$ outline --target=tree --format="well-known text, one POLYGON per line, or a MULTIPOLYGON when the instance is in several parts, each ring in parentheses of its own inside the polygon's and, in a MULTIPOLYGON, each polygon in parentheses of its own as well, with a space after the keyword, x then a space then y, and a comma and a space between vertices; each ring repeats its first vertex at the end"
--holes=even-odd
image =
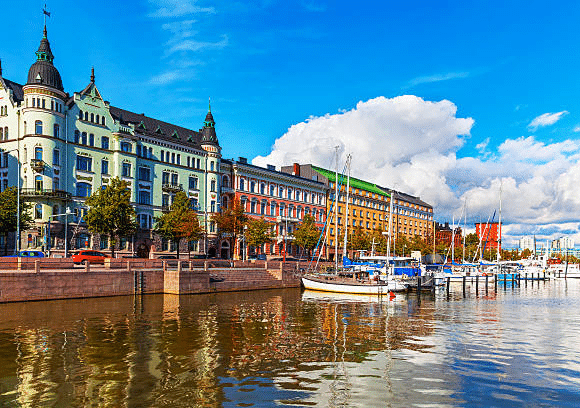
MULTIPOLYGON (((9 187, 0 193, 0 233, 6 237, 9 232, 16 232, 18 221, 17 219, 18 199, 17 195, 18 191, 16 187, 9 187)), ((33 220, 30 211, 32 204, 20 201, 20 229, 21 231, 29 229, 32 225, 33 220)), ((6 255, 7 248, 7 244, 4 248, 4 252, 6 255)))
MULTIPOLYGON (((237 243, 238 236, 243 233, 243 229, 247 222, 248 218, 239 200, 234 198, 231 202, 231 205, 227 208, 221 210, 223 212, 213 215, 212 219, 216 224, 219 234, 223 237, 228 237, 230 240, 230 248, 234 248, 237 243)), ((234 252, 238 254, 238 251, 234 252)))
POLYGON ((361 227, 356 227, 350 237, 348 244, 348 248, 354 250, 370 250, 371 242, 368 235, 364 233, 361 227))
POLYGON ((272 241, 273 237, 272 230, 272 225, 264 220, 263 216, 262 218, 258 219, 251 220, 247 223, 248 227, 246 231, 246 238, 247 244, 259 248, 261 248, 263 244, 272 241))
POLYGON ((203 229, 200 224, 196 213, 192 206, 191 201, 184 191, 179 191, 175 196, 169 210, 156 219, 155 230, 163 237, 171 240, 177 242, 177 256, 179 259, 180 253, 180 242, 184 238, 190 241, 199 240, 203 235, 203 229))
POLYGON ((310 258, 310 254, 311 250, 315 248, 319 240, 320 236, 320 231, 316 226, 314 217, 309 214, 306 214, 303 219, 299 227, 295 230, 293 234, 294 238, 294 243, 301 248, 304 252, 306 249, 308 258, 310 258))
POLYGON ((109 185, 104 189, 99 189, 86 200, 86 204, 89 208, 85 218, 89 230, 93 233, 109 236, 111 241, 111 248, 112 256, 115 257, 115 246, 118 238, 132 234, 135 230, 137 226, 135 220, 135 211, 130 203, 131 193, 126 182, 116 177, 110 179, 109 185))

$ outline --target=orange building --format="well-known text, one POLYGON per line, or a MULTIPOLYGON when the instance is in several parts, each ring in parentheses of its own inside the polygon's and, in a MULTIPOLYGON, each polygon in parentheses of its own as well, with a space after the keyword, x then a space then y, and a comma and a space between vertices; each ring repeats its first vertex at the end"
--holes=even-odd
POLYGON ((501 251, 501 228, 499 223, 476 223, 476 233, 479 240, 484 243, 482 244, 485 248, 485 250, 498 249, 498 247, 501 251))

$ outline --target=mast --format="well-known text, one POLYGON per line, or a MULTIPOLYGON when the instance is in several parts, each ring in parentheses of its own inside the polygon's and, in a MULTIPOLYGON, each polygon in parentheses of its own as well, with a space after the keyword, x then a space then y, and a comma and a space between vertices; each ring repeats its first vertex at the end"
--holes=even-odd
POLYGON ((452 216, 452 227, 453 229, 452 234, 451 253, 452 255, 451 264, 452 266, 455 258, 454 256, 454 252, 455 232, 456 232, 455 227, 454 220, 454 216, 452 216))
POLYGON ((462 233, 463 237, 463 248, 462 263, 465 263, 466 242, 466 229, 465 231, 466 225, 466 202, 467 200, 465 198, 464 207, 464 225, 462 233))
POLYGON ((350 175, 350 171, 351 157, 350 153, 347 157, 347 174, 346 197, 346 202, 345 225, 343 243, 343 259, 347 254, 347 237, 348 233, 349 201, 349 197, 350 175))
POLYGON ((391 189, 390 192, 391 192, 390 196, 389 217, 389 227, 387 245, 387 255, 388 259, 391 255, 390 250, 391 239, 392 233, 392 228, 393 210, 394 190, 391 189))
POLYGON ((336 146, 336 159, 335 182, 335 193, 334 208, 335 212, 334 216, 335 230, 335 241, 334 239, 335 247, 335 271, 338 271, 338 213, 338 161, 339 163, 338 152, 339 146, 336 146))
POLYGON ((502 235, 502 228, 501 230, 502 224, 502 180, 500 180, 500 184, 499 205, 499 226, 498 224, 499 229, 498 234, 499 234, 497 250, 497 262, 499 263, 500 260, 502 235))

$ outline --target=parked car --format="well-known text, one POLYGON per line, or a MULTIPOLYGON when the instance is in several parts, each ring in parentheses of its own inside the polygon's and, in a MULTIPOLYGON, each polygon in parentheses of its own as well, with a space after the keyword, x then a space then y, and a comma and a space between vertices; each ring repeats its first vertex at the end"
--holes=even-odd
POLYGON ((44 253, 40 251, 34 250, 22 250, 17 253, 17 254, 6 256, 7 257, 30 257, 41 258, 45 257, 44 253))
POLYGON ((177 259, 176 255, 162 255, 157 258, 159 259, 177 259))
POLYGON ((75 264, 86 264, 87 262, 91 264, 103 264, 105 259, 110 257, 102 252, 91 250, 81 250, 76 254, 72 255, 72 259, 75 264))

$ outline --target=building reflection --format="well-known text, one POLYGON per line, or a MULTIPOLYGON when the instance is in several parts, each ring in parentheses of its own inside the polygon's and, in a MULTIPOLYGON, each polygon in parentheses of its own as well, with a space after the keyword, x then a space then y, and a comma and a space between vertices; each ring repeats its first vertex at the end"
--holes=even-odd
MULTIPOLYGON (((43 405, 78 406, 147 406, 151 405, 220 406, 227 400, 245 393, 251 398, 291 399, 315 389, 319 379, 308 373, 332 366, 337 378, 336 390, 348 390, 346 365, 370 360, 372 353, 401 349, 420 350, 430 347, 414 339, 428 337, 433 330, 433 306, 425 301, 420 307, 408 300, 397 302, 353 302, 343 303, 321 300, 303 301, 298 290, 273 291, 189 296, 162 295, 7 304, 0 305, 0 312, 5 318, 0 321, 0 405, 36 406, 43 405)), ((337 404, 346 397, 337 391, 337 404)))

